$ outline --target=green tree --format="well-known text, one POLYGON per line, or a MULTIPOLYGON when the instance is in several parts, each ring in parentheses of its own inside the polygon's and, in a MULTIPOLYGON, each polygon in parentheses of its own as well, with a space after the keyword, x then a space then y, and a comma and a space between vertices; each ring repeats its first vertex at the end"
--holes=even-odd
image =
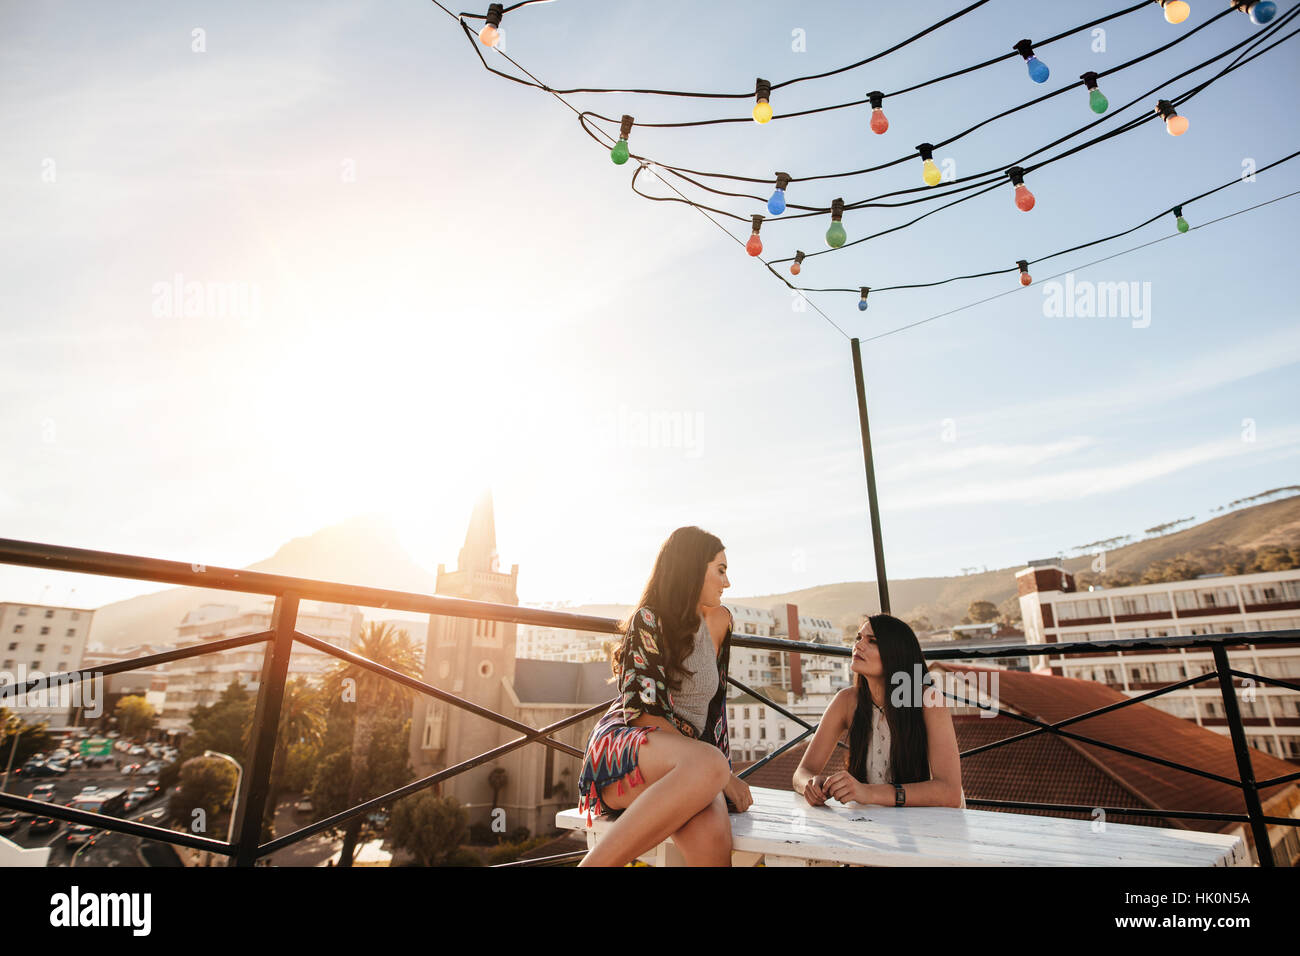
POLYGON ((55 738, 47 732, 48 724, 45 720, 32 724, 26 722, 16 713, 0 707, 0 776, 9 764, 11 753, 13 758, 12 768, 16 770, 21 767, 26 760, 36 753, 49 751, 55 748, 55 738))
MULTIPOLYGON (((297 677, 286 684, 273 758, 268 800, 265 809, 265 829, 269 836, 274 836, 274 816, 280 794, 283 788, 289 749, 294 745, 316 745, 323 739, 325 724, 323 710, 319 695, 303 678, 297 677)), ((245 753, 251 753, 251 720, 245 734, 245 753)))
POLYGON ((442 866, 468 837, 468 814, 465 808, 450 797, 434 794, 427 789, 397 801, 393 808, 390 834, 394 846, 408 851, 423 866, 442 866))
MULTIPOLYGON (((333 708, 343 707, 352 711, 353 727, 349 780, 348 803, 353 806, 367 799, 363 795, 371 778, 369 765, 372 741, 378 724, 386 715, 397 714, 409 717, 412 693, 411 689, 366 667, 349 662, 341 662, 326 677, 321 691, 333 708)), ((408 633, 385 622, 370 622, 361 634, 356 653, 372 662, 409 676, 417 676, 420 671, 420 660, 408 633)), ((359 815, 348 822, 340 857, 340 866, 350 866, 362 823, 359 815)))
POLYGON ((147 733, 155 724, 157 715, 153 706, 141 695, 127 695, 119 700, 114 711, 119 731, 125 736, 132 737, 147 733))
POLYGON ((972 623, 986 623, 994 621, 1000 616, 996 605, 986 600, 971 601, 966 615, 972 623))
POLYGON ((191 712, 190 724, 194 731, 183 746, 182 757, 200 757, 206 749, 229 754, 248 770, 248 740, 256 703, 255 697, 235 678, 227 687, 217 701, 210 705, 196 705, 191 712))
POLYGON ((216 828, 216 821, 222 810, 230 805, 234 798, 238 772, 227 760, 213 757, 195 757, 183 762, 180 772, 181 788, 170 800, 171 819, 193 832, 194 809, 203 809, 205 819, 202 834, 224 838, 227 831, 216 828))

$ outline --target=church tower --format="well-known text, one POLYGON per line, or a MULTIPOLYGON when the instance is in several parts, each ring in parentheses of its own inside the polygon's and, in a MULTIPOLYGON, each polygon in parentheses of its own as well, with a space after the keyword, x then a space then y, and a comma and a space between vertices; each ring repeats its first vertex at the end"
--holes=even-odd
MULTIPOLYGON (((423 681, 498 713, 507 712, 504 683, 514 681, 517 624, 430 615, 423 681)), ((417 695, 412 717, 411 762, 417 776, 426 776, 503 744, 506 728, 425 695, 417 695)), ((449 572, 439 564, 435 588, 438 595, 518 606, 517 586, 518 564, 507 574, 499 570, 492 496, 486 490, 475 505, 456 570, 449 572)), ((478 822, 492 805, 493 791, 486 778, 493 767, 485 764, 443 782, 441 790, 470 808, 472 822, 478 822)))

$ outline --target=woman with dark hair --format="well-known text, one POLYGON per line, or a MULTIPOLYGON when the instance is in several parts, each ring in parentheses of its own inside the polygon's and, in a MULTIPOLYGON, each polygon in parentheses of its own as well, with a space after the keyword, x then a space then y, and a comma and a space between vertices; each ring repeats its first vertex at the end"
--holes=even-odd
POLYGON ((823 805, 829 796, 843 802, 896 806, 932 806, 965 807, 959 753, 951 715, 935 687, 913 629, 904 622, 887 614, 871 615, 859 630, 850 668, 857 675, 855 684, 839 692, 829 706, 793 776, 793 787, 813 806, 823 805), (827 776, 822 773, 844 731, 849 733, 848 769, 827 776))
POLYGON ((579 811, 615 819, 580 865, 624 865, 671 837, 688 865, 731 865, 731 833, 728 805, 743 813, 753 803, 747 784, 731 773, 725 699, 732 622, 730 612, 721 603, 723 589, 728 587, 725 550, 720 539, 694 526, 676 529, 662 546, 636 610, 624 622, 624 635, 613 663, 618 696, 591 732, 579 778, 579 811))

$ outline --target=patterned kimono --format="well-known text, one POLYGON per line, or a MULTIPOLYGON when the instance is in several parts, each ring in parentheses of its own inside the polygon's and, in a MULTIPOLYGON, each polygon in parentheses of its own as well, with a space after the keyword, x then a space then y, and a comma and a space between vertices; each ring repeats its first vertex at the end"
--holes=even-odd
POLYGON ((616 681, 620 694, 596 724, 589 738, 579 780, 579 811, 587 813, 590 826, 593 814, 615 817, 622 811, 608 808, 600 798, 600 788, 617 782, 617 793, 625 793, 624 777, 632 787, 645 781, 637 764, 637 753, 648 734, 660 728, 633 726, 631 722, 643 715, 661 717, 669 721, 686 737, 702 740, 719 748, 730 762, 728 729, 726 719, 726 671, 728 666, 732 625, 730 620, 717 659, 719 685, 709 705, 703 735, 690 722, 675 713, 671 691, 667 687, 662 635, 657 617, 649 607, 640 607, 634 616, 620 656, 616 681))

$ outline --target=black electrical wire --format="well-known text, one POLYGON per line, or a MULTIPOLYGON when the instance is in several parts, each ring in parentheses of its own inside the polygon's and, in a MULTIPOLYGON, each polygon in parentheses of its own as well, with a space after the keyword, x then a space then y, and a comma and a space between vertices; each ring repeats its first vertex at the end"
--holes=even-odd
MULTIPOLYGON (((1006 290, 987 297, 902 326, 861 339, 863 344, 891 336, 1009 295, 1022 291, 1023 287, 1006 290)), ((1041 282, 1050 281, 1064 275, 1105 262, 1171 239, 1175 235, 1167 235, 1072 268, 1037 281, 1041 282)), ((1296 190, 1278 197, 1221 216, 1199 225, 1190 227, 1189 233, 1261 208, 1291 197, 1300 196, 1300 190, 1296 190)))
MULTIPOLYGON (((1032 259, 1026 260, 1027 264, 1034 264, 1117 239, 1130 234, 1173 213, 1175 209, 1185 207, 1242 181, 1241 177, 1236 177, 1230 181, 1184 200, 1174 206, 1170 206, 1147 219, 1129 228, 1113 234, 1032 259)), ((870 286, 871 293, 940 286, 957 281, 1017 272, 1018 265, 979 273, 952 277, 931 282, 878 287, 870 286)), ((844 288, 812 288, 799 286, 795 288, 802 292, 840 292, 860 294, 860 287, 844 288)), ((1255 170, 1256 175, 1290 161, 1300 155, 1298 150, 1255 170)))

